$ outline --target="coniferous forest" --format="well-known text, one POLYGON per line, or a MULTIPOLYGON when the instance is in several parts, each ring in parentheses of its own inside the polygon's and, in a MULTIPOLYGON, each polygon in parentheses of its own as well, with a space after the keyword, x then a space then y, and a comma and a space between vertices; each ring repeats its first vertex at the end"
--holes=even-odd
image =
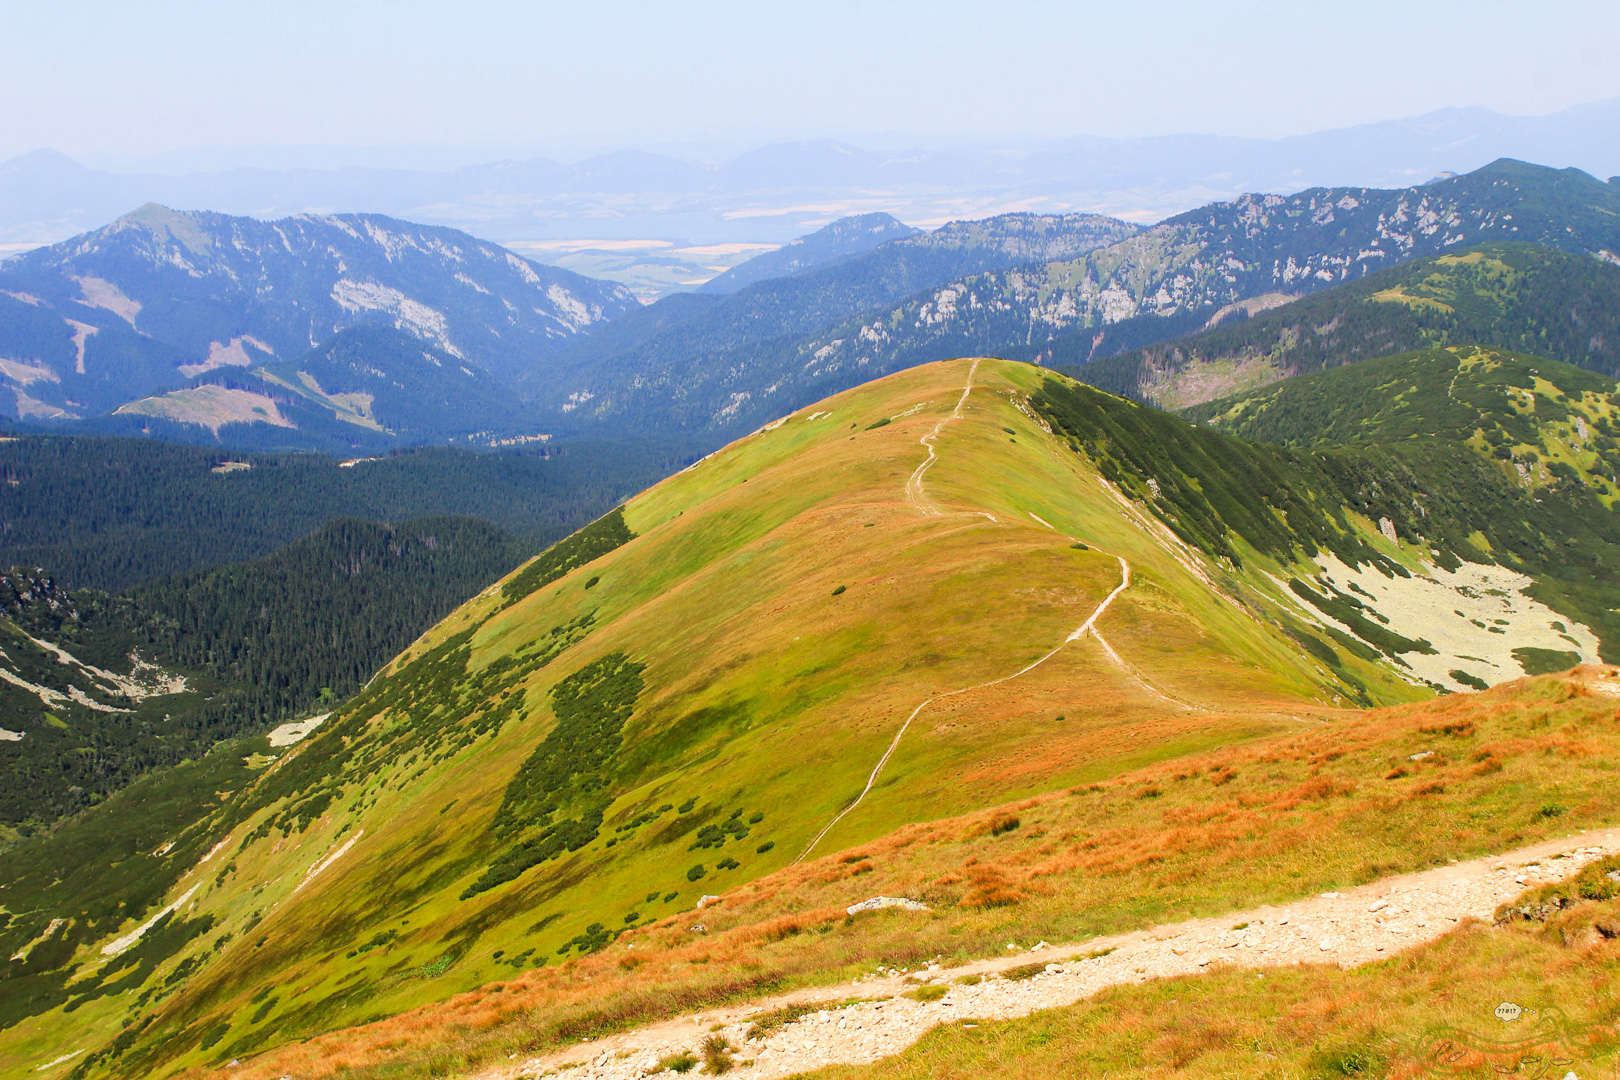
POLYGON ((454 515, 480 518, 540 546, 563 537, 701 454, 681 442, 569 443, 558 448, 484 453, 438 447, 408 450, 348 465, 315 453, 241 453, 131 438, 26 436, 0 443, 0 566, 45 567, 66 587, 120 591, 167 575, 262 557, 340 517, 399 522, 417 516, 454 515))
POLYGON ((1 443, 0 566, 13 565, 0 594, 2 645, 23 680, 65 692, 78 687, 97 707, 0 683, 0 726, 24 736, 0 744, 0 823, 29 831, 102 800, 152 768, 198 757, 218 741, 307 715, 349 695, 428 627, 549 543, 599 516, 621 498, 685 463, 676 446, 573 446, 549 452, 476 453, 438 449, 412 451, 347 466, 314 454, 234 454, 143 440, 34 437, 1 443), (131 671, 132 657, 186 677, 185 692, 144 698, 104 692, 86 673, 58 662, 39 642, 58 644, 79 661, 117 674, 131 671))

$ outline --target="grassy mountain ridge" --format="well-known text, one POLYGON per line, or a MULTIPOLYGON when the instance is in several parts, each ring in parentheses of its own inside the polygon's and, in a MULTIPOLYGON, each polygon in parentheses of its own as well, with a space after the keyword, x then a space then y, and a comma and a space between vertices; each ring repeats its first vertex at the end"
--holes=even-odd
POLYGON ((1089 364, 1073 363, 1089 354, 1090 338, 1054 342, 1042 352, 1042 361, 1110 391, 1140 396, 1167 408, 1182 408, 1295 374, 1436 345, 1477 344, 1539 355, 1614 376, 1620 372, 1620 266, 1532 245, 1491 244, 1394 267, 1251 316, 1089 364))
MULTIPOLYGON (((191 897, 172 934, 141 948, 150 970, 97 974, 98 944, 138 925, 135 910, 108 908, 31 978, 83 1002, 65 1015, 50 1003, 0 1034, 7 1060, 50 1061, 74 1037, 95 1042, 78 1075, 159 1073, 228 1060, 360 1020, 391 1015, 546 964, 564 986, 627 931, 689 937, 695 899, 774 880, 773 919, 879 885, 895 829, 1131 776, 1105 815, 1136 805, 1137 770, 1223 752, 1338 716, 1346 704, 1411 702, 1470 654, 1497 665, 1492 682, 1523 674, 1489 628, 1457 617, 1423 641, 1398 609, 1419 590, 1444 590, 1446 605, 1472 605, 1457 573, 1497 574, 1474 538, 1492 498, 1511 495, 1512 478, 1482 463, 1387 535, 1380 519, 1440 475, 1384 446, 1310 452, 1240 441, 1021 364, 962 360, 906 371, 801 410, 673 476, 470 602, 416 642, 313 735, 269 764, 185 825, 186 854, 161 863, 166 895, 191 897), (870 767, 889 751, 881 775, 863 791, 870 767), (786 869, 813 843, 816 860, 786 869)), ((1041 890, 1007 866, 937 899, 973 939, 1005 933, 1006 905, 1041 890)), ((1552 640, 1558 620, 1586 660, 1608 639, 1498 573, 1513 644, 1552 640)), ((35 882, 29 912, 0 930, 0 952, 39 938, 70 893, 35 882)), ((719 986, 689 966, 690 985, 719 986)))
MULTIPOLYGON (((690 914, 643 927, 598 954, 504 979, 436 1006, 280 1049, 235 1067, 252 1080, 282 1076, 475 1076, 538 1052, 569 1061, 586 1056, 575 1042, 725 1004, 746 1015, 750 998, 804 988, 799 1000, 838 1001, 847 991, 828 986, 875 973, 1005 955, 1007 943, 1065 942, 1315 895, 1616 821, 1604 788, 1612 768, 1583 751, 1614 747, 1611 697, 1589 668, 1573 677, 1526 680, 1490 691, 1308 724, 1243 746, 1189 753, 1107 779, 957 817, 929 821, 728 890, 693 932, 690 914), (932 911, 846 914, 846 904, 875 895, 924 897, 932 911)), ((1258 1010, 1241 1031, 1262 1036, 1275 1008, 1282 1012, 1272 1036, 1293 1052, 1327 1033, 1337 1050, 1392 1017, 1486 1015, 1504 997, 1490 948, 1467 964, 1479 981, 1462 984, 1427 965, 1413 984, 1410 950, 1375 968, 1347 974, 1335 963, 1241 975, 1258 1010), (1364 1027, 1347 1025, 1344 995, 1359 1006, 1370 980, 1397 988, 1364 1027), (1287 994, 1302 987, 1313 1009, 1302 1018, 1287 994)), ((1232 1012, 1218 1003, 1235 981, 1216 975, 1105 990, 1098 1002, 1126 992, 1194 1026, 1185 1041, 1133 1048, 1133 1026, 1086 1046, 1099 1067, 1136 1048, 1152 1065, 1208 1055, 1199 1068, 1252 1064, 1252 1044, 1231 1041, 1232 1012)), ((1606 1016, 1608 955, 1587 952, 1579 929, 1595 913, 1585 905, 1549 922, 1545 972, 1577 995, 1579 1014, 1606 1016)), ((1051 1067, 1042 1029, 1065 1014, 1048 1012, 1021 1021, 979 1022, 981 1032, 1006 1031, 1008 1047, 1051 1067)), ((937 1063, 937 1035, 868 1071, 937 1063)))
MULTIPOLYGON (((496 590, 428 636, 308 741, 198 829, 213 844, 232 819, 244 822, 225 850, 235 868, 211 888, 215 938, 257 908, 268 920, 238 962, 203 968, 161 999, 185 1027, 274 971, 302 986, 340 937, 338 957, 409 919, 408 946, 374 947, 326 969, 335 980, 368 969, 361 997, 319 989, 272 1006, 261 1023, 221 1037, 215 1048, 238 1055, 285 1034, 415 1003, 504 965, 473 945, 485 935, 514 939, 505 951, 528 961, 593 947, 604 927, 691 905, 700 890, 784 864, 846 795, 825 779, 844 760, 837 743, 854 738, 858 757, 875 757, 891 734, 883 716, 932 686, 972 681, 976 670, 1014 670, 1072 630, 1076 587, 1100 601, 1119 580, 1112 557, 1073 549, 1015 508, 992 504, 1013 557, 989 554, 973 526, 934 528, 899 495, 921 432, 951 410, 967 365, 949 366, 930 384, 871 388, 834 407, 853 419, 791 423, 698 466, 625 508, 632 540, 510 605, 496 590), (622 742, 589 776, 562 777, 555 810, 505 838, 489 826, 506 790, 546 738, 557 689, 595 663, 622 654, 644 669, 622 742), (391 901, 356 879, 342 892, 375 907, 365 915, 318 880, 292 897, 305 857, 278 837, 335 850, 365 828, 350 855, 384 844, 391 901), (504 884, 457 899, 498 860, 566 821, 579 824, 561 850, 504 884), (767 646, 750 627, 788 599, 798 630, 767 646), (934 409, 854 437, 848 427, 911 409, 920 391, 934 409), (980 601, 986 588, 1039 591, 986 616, 980 601), (781 725, 810 759, 783 776, 781 725), (917 601, 867 579, 915 580, 925 572, 917 601), (957 626, 1000 627, 985 643, 964 649, 957 626), (882 658, 897 648, 922 659, 909 670, 886 671, 882 658), (785 547, 810 554, 815 566, 766 554, 785 547), (239 889, 257 893, 253 907, 231 916, 239 889), (842 549, 866 563, 857 574, 842 573, 842 549), (353 813, 366 815, 341 838, 325 838, 353 813), (385 977, 383 969, 430 971, 420 978, 385 977), (808 446, 843 466, 804 460, 808 446), (684 626, 680 639, 656 632, 659 625, 684 626), (313 901, 325 914, 289 918, 313 901), (590 866, 589 903, 576 883, 590 866), (844 732, 848 709, 866 719, 844 732)), ((937 785, 929 759, 962 760, 1001 737, 982 723, 918 746, 926 756, 903 766, 913 780, 880 789, 877 821, 909 807, 968 806, 1007 783, 990 777, 965 785, 937 785)), ((1031 422, 989 387, 972 437, 994 461, 1027 455, 1066 476, 1073 466, 1043 450, 1031 422), (1011 443, 992 420, 1022 425, 1027 443, 1011 443)), ((1268 663, 1226 677, 1247 695, 1308 692, 1320 677, 1281 638, 1253 641, 1268 663)), ((1108 710, 1138 715, 1140 690, 1107 674, 1102 654, 1073 659, 1120 695, 1108 710)), ((1075 674, 1054 672, 1028 704, 1046 717, 1015 737, 1027 746, 1055 728, 1041 700, 1075 674)), ((1170 728, 1169 745, 1206 745, 1234 723, 1170 728)), ((1200 654, 1211 646, 1170 625, 1162 636, 1200 654)), ((1129 625, 1162 620, 1151 607, 1133 610, 1129 625)), ((949 504, 953 478, 941 470, 937 497, 949 504)), ((1129 538, 1105 504, 1099 524, 1129 538)), ((1211 606, 1208 617, 1237 628, 1236 615, 1211 606)), ((107 1015, 98 996, 73 1014, 107 1015)), ((975 499, 986 493, 976 471, 965 477, 975 499)), ((1268 722, 1243 719, 1235 731, 1265 730, 1268 722)), ((201 954, 184 945, 165 966, 201 954)), ((1039 789, 1034 777, 1014 781, 1022 791, 1039 789)))

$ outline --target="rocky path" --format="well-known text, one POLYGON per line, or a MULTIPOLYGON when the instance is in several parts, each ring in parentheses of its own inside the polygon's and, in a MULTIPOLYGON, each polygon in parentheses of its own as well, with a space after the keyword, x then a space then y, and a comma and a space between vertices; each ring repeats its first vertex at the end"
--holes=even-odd
POLYGON ((1011 1018, 1075 1003, 1108 986, 1194 974, 1222 964, 1259 968, 1306 963, 1364 964, 1440 936, 1466 917, 1490 919, 1498 906, 1539 885, 1565 880, 1596 859, 1620 853, 1620 828, 1541 843, 1503 855, 1474 860, 1288 903, 1061 946, 1009 949, 1009 955, 946 969, 931 965, 913 972, 885 972, 849 983, 803 991, 732 1008, 712 1010, 617 1035, 485 1074, 488 1080, 543 1076, 563 1069, 571 1080, 631 1080, 661 1071, 660 1061, 683 1054, 698 1055, 712 1028, 732 1045, 736 1062, 753 1062, 746 1075, 757 1080, 788 1076, 832 1064, 868 1064, 904 1050, 935 1025, 1011 1018), (771 1010, 824 1001, 830 1005, 750 1039, 751 1019, 771 1010), (899 995, 916 988, 915 980, 949 987, 941 999, 922 1003, 899 995), (1045 972, 1015 981, 1000 977, 1000 972, 1046 960, 1045 972), (958 980, 977 975, 980 981, 965 986, 958 980), (839 1008, 836 1002, 865 999, 839 1008))

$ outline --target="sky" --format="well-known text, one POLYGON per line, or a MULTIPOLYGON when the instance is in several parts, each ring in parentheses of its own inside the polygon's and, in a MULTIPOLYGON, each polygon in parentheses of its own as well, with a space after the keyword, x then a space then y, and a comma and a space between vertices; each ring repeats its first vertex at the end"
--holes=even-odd
POLYGON ((574 157, 615 148, 728 147, 799 138, 950 141, 1187 133, 1281 136, 1414 115, 1442 107, 1480 105, 1510 114, 1535 114, 1620 95, 1620 3, 1583 0, 1402 0, 1134 0, 1127 2, 752 0, 512 2, 397 0, 211 0, 201 3, 155 0, 0 0, 0 159, 47 146, 91 162, 113 163, 195 147, 372 147, 380 159, 424 149, 481 160, 494 153, 574 157))

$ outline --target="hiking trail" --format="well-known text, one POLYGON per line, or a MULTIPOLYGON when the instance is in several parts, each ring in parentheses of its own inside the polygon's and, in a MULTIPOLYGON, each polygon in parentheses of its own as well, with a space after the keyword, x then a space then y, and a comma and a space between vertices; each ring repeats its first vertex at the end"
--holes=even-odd
POLYGON ((1356 967, 1435 940, 1468 918, 1491 920, 1497 907, 1533 888, 1566 880, 1594 861, 1620 853, 1620 829, 1606 829, 1548 841, 1520 849, 1289 902, 1056 946, 1043 944, 947 969, 933 964, 696 1013, 590 1042, 484 1074, 484 1080, 536 1077, 566 1068, 569 1080, 633 1080, 659 1070, 660 1059, 685 1052, 698 1056, 712 1029, 729 1042, 739 1063, 752 1062, 748 1077, 771 1080, 836 1064, 867 1065, 903 1051, 938 1024, 1010 1019, 1079 1002, 1107 987, 1196 974, 1222 966, 1259 969, 1309 963, 1356 967), (750 1020, 771 1010, 822 1002, 828 1006, 750 1039, 750 1020), (920 983, 948 986, 942 999, 925 1003, 898 996, 920 983), (1047 959, 1044 972, 1015 981, 996 976, 1047 959), (958 979, 977 975, 980 982, 963 986, 958 979))
MULTIPOLYGON (((1018 678, 1044 663, 1070 643, 1091 635, 1095 637, 1110 662, 1120 669, 1130 681, 1151 695, 1182 709, 1198 709, 1156 689, 1138 672, 1120 658, 1096 629, 1096 622, 1131 583, 1130 565, 1124 557, 1091 545, 1093 549, 1118 559, 1122 581, 1094 609, 1084 622, 1053 649, 1012 674, 982 683, 937 694, 922 701, 908 716, 871 772, 861 793, 819 831, 795 860, 795 864, 807 858, 825 836, 845 817, 861 805, 895 752, 913 720, 927 707, 942 700, 995 686, 1018 678)), ((975 359, 971 364, 963 391, 952 413, 936 423, 930 433, 918 441, 928 449, 928 456, 910 476, 905 486, 906 499, 925 516, 943 516, 943 512, 926 495, 924 476, 938 458, 936 442, 945 424, 962 418, 979 362, 975 359)), ((1032 513, 1036 521, 1054 531, 1055 527, 1032 513)), ((995 517, 981 511, 982 515, 994 522, 995 517)))

